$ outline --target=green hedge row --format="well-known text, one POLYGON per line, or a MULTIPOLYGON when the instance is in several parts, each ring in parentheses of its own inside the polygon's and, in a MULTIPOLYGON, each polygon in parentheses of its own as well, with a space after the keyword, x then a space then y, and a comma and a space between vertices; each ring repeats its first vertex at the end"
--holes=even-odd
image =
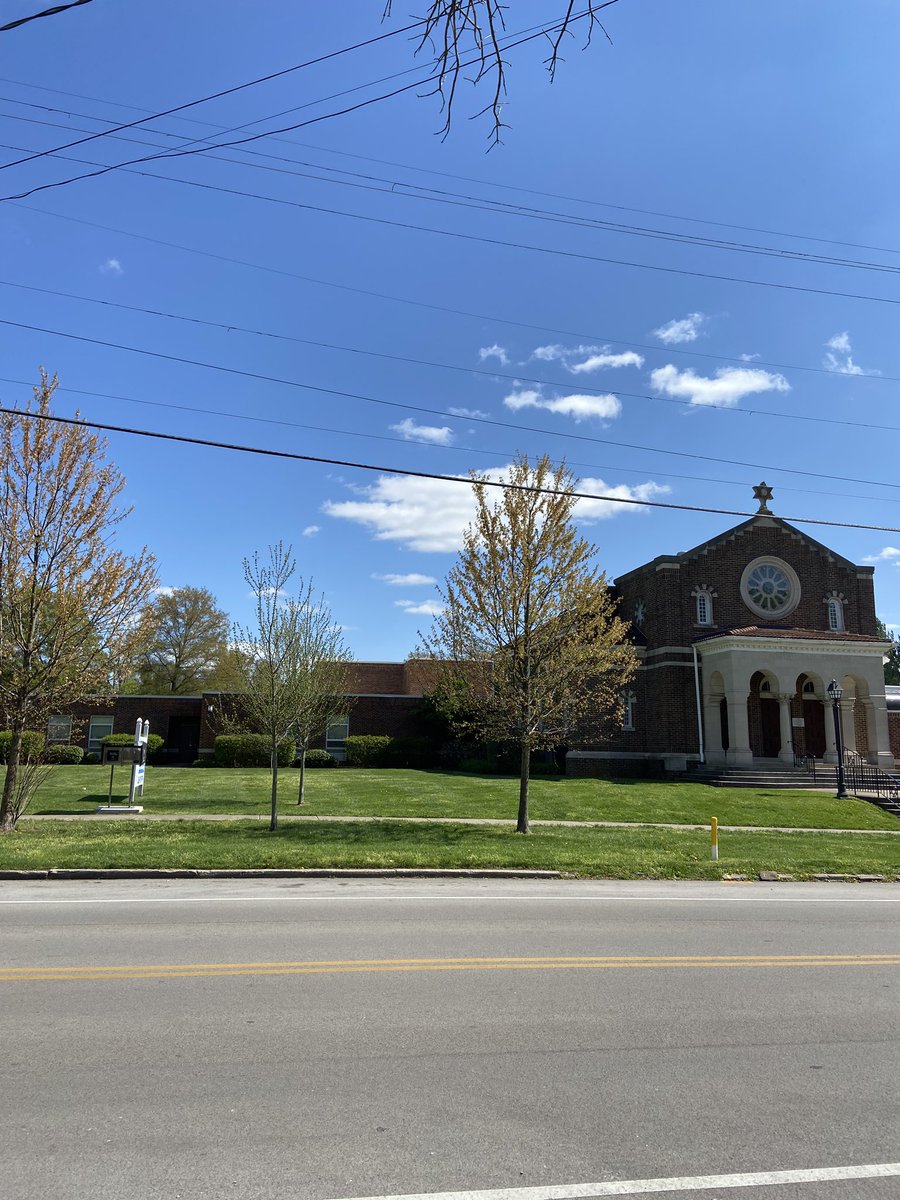
POLYGON ((427 737, 393 737, 373 735, 348 736, 345 742, 346 764, 353 767, 403 768, 424 769, 435 765, 436 755, 434 743, 427 737))
MULTIPOLYGON (((38 731, 25 730, 22 736, 22 758, 27 759, 34 759, 42 756, 45 746, 45 735, 38 731)), ((10 730, 0 731, 0 763, 5 765, 8 761, 12 740, 12 734, 10 730)))
MULTIPOLYGON (((132 746, 134 742, 134 733, 114 733, 101 738, 101 744, 105 746, 132 746)), ((165 743, 163 737, 158 734, 150 733, 148 737, 147 748, 148 757, 153 756, 161 750, 165 743)))
MULTIPOLYGON (((264 734, 222 734, 215 737, 213 761, 217 767, 270 767, 270 748, 264 734)), ((289 766, 294 762, 296 748, 293 742, 285 741, 280 744, 278 750, 278 766, 289 766)))

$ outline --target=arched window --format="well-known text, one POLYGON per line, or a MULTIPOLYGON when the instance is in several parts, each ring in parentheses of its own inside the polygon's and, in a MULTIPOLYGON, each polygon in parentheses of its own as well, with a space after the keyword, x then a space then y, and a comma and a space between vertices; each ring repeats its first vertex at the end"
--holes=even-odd
POLYGON ((831 598, 827 600, 828 623, 828 627, 830 631, 843 631, 844 627, 844 621, 843 606, 840 600, 836 598, 831 598))
POLYGON ((710 593, 704 589, 696 593, 696 624, 706 626, 712 625, 712 599, 710 593))
POLYGON ((635 696, 633 692, 628 692, 623 697, 623 703, 624 707, 623 716, 623 730, 632 732, 635 728, 634 720, 635 696))

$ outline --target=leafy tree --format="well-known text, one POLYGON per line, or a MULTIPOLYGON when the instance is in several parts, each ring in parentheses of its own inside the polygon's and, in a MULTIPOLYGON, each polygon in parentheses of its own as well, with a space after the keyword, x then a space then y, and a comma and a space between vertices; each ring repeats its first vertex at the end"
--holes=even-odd
POLYGON ((530 756, 532 749, 553 747, 569 737, 587 716, 601 722, 621 714, 621 690, 635 672, 636 658, 626 639, 628 627, 616 614, 604 574, 591 564, 596 549, 579 536, 573 521, 573 475, 563 466, 555 467, 545 455, 532 466, 523 454, 511 466, 501 498, 493 502, 486 477, 472 474, 477 516, 465 533, 463 547, 441 593, 445 605, 420 653, 432 659, 437 697, 458 725, 492 741, 516 743, 521 764, 517 832, 527 833, 530 756))
POLYGON ((891 647, 887 653, 884 668, 884 676, 886 685, 900 685, 900 639, 887 626, 881 619, 876 618, 877 632, 880 638, 891 643, 891 647))
POLYGON ((49 716, 90 697, 109 694, 119 651, 156 582, 153 559, 146 549, 134 558, 114 549, 110 539, 129 511, 116 506, 126 480, 106 458, 106 441, 84 428, 53 423, 50 404, 58 382, 43 371, 27 416, 0 414, 0 711, 12 738, 0 805, 0 833, 12 830, 40 782, 40 774, 23 753, 23 733, 27 728, 44 729, 49 716))
MULTIPOLYGON (((444 117, 443 135, 448 135, 461 81, 488 88, 488 100, 477 115, 489 114, 491 125, 491 145, 498 145, 503 126, 502 110, 506 95, 508 62, 503 55, 507 41, 506 18, 511 6, 501 0, 426 0, 424 22, 416 53, 431 53, 434 66, 435 93, 439 96, 444 117)), ((558 0, 541 18, 546 33, 530 30, 546 50, 545 64, 552 82, 555 78, 566 42, 581 34, 585 48, 590 44, 594 32, 599 29, 608 37, 599 17, 601 11, 612 6, 618 0, 586 0, 576 7, 575 0, 558 0)), ((386 0, 384 12, 389 17, 393 0, 386 0)))
POLYGON ((229 618, 218 606, 212 593, 207 588, 186 586, 178 588, 159 590, 144 612, 136 636, 138 651, 137 680, 140 690, 152 694, 193 694, 211 688, 216 682, 216 673, 227 653, 229 618))

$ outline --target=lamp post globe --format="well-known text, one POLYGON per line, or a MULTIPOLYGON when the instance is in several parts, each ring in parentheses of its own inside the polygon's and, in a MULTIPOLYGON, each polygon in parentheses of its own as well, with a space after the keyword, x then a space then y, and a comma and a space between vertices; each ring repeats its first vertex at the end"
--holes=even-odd
POLYGON ((847 798, 844 775, 844 756, 839 704, 843 695, 843 690, 836 680, 832 679, 828 686, 826 691, 832 703, 837 761, 836 773, 837 777, 837 787, 836 798, 847 798))

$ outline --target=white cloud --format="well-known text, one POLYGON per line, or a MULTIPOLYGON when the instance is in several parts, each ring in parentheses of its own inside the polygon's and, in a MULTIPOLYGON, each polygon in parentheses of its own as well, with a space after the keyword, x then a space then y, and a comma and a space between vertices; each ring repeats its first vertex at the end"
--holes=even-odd
POLYGON ((651 371, 651 384, 658 391, 672 397, 688 399, 692 405, 703 406, 735 407, 744 396, 770 391, 787 392, 791 386, 782 376, 759 369, 728 367, 719 369, 714 378, 697 375, 692 369, 680 370, 671 364, 651 371))
POLYGON ((557 344, 549 344, 536 347, 532 352, 532 358, 546 362, 559 361, 573 374, 587 373, 602 369, 610 369, 631 366, 641 367, 644 361, 643 357, 634 351, 613 352, 609 345, 580 345, 568 347, 557 344))
POLYGON ((397 574, 389 573, 372 575, 374 579, 381 581, 391 586, 419 586, 434 585, 438 582, 434 576, 417 573, 397 574))
POLYGON ((320 532, 320 526, 312 524, 305 527, 302 531, 302 537, 313 537, 320 532))
POLYGON ((439 616, 444 610, 444 605, 435 601, 430 601, 416 602, 408 600, 396 600, 394 605, 401 608, 410 615, 416 615, 439 616))
POLYGON ((100 265, 99 269, 101 273, 119 276, 124 275, 124 269, 118 259, 114 258, 110 258, 100 265))
MULTIPOLYGON (((376 541, 398 542, 408 549, 425 552, 454 552, 461 548, 464 530, 476 517, 472 488, 447 481, 392 476, 380 478, 367 489, 366 500, 328 501, 323 508, 330 516, 353 521, 368 528, 376 541)), ((652 498, 669 490, 651 481, 629 487, 623 484, 612 488, 600 479, 584 479, 578 485, 578 490, 606 495, 622 500, 652 498)), ((574 512, 576 520, 591 523, 625 512, 639 512, 644 510, 602 500, 577 501, 574 512)), ((500 466, 485 473, 491 479, 502 479, 509 468, 500 466)))
POLYGON ((426 425, 417 425, 412 419, 408 418, 397 424, 390 426, 391 430, 400 433, 404 439, 422 441, 439 445, 450 445, 453 439, 453 433, 451 428, 446 426, 439 427, 426 425))
POLYGON ((488 347, 482 347, 479 351, 479 360, 483 362, 491 358, 496 358, 504 366, 508 366, 510 361, 504 347, 494 344, 488 347))
POLYGON ((823 365, 829 370, 840 374, 856 376, 879 374, 873 370, 865 370, 852 359, 852 347, 848 332, 844 331, 829 339, 825 344, 827 352, 823 360, 823 365))
POLYGON ((708 318, 702 312, 693 312, 680 319, 674 319, 652 331, 652 335, 667 345, 690 343, 697 340, 701 330, 708 318))
POLYGON ((865 557, 863 561, 867 563, 874 563, 884 561, 895 561, 900 567, 900 548, 890 546, 886 546, 877 554, 865 557))
POLYGON ((155 596, 160 596, 169 597, 173 596, 175 592, 175 588, 171 586, 159 586, 151 590, 151 594, 155 596))
POLYGON ((633 366, 640 368, 644 362, 644 358, 639 354, 633 351, 627 351, 619 353, 610 353, 608 347, 600 352, 591 355, 581 362, 566 365, 573 374, 588 373, 600 369, 633 366))
POLYGON ((760 358, 760 354, 758 353, 743 353, 739 355, 740 360, 746 363, 752 362, 760 358))
POLYGON ((524 408, 538 408, 560 415, 571 416, 578 423, 591 418, 608 419, 618 417, 621 412, 621 403, 615 395, 585 395, 575 394, 553 398, 544 397, 538 390, 521 390, 508 394, 503 400, 504 406, 516 412, 524 408))
POLYGON ((481 410, 462 407, 449 407, 448 412, 452 415, 465 418, 488 418, 490 414, 481 410))

